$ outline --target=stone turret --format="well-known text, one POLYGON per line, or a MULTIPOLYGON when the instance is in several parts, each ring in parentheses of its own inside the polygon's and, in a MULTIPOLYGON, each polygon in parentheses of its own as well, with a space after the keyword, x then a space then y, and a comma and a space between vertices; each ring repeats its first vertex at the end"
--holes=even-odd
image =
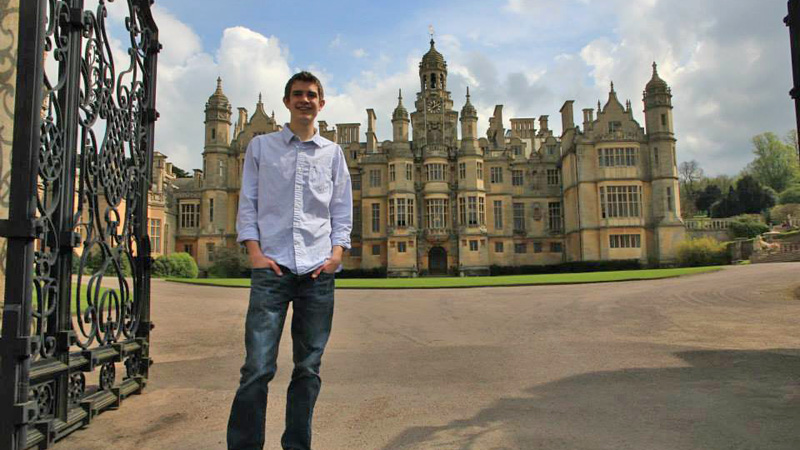
POLYGON ((396 142, 408 142, 409 118, 408 112, 402 102, 402 91, 399 91, 398 104, 393 113, 392 119, 393 129, 393 140, 396 142))
POLYGON ((646 129, 648 134, 665 133, 671 137, 673 133, 671 90, 666 82, 659 77, 655 61, 652 66, 653 70, 651 79, 647 84, 644 91, 643 96, 644 109, 646 118, 646 129))
POLYGON ((467 141, 473 141, 477 139, 477 125, 478 117, 476 108, 471 104, 470 100, 469 87, 467 87, 465 104, 461 111, 461 128, 462 142, 467 141))
POLYGON ((228 151, 232 113, 231 105, 222 88, 222 79, 218 77, 216 90, 209 98, 205 107, 205 142, 203 156, 205 172, 205 180, 206 186, 223 186, 225 181, 225 168, 228 151))
POLYGON ((206 128, 205 145, 207 151, 211 148, 228 146, 229 141, 229 135, 231 123, 232 111, 231 105, 228 99, 225 95, 222 89, 222 79, 218 77, 216 90, 209 98, 205 106, 205 124, 206 128))

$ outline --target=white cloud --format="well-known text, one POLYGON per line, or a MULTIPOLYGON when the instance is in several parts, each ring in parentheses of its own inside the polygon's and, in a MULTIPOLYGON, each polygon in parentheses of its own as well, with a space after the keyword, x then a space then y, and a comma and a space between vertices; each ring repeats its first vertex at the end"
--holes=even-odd
MULTIPOLYGON (((631 99, 636 117, 642 124, 641 92, 651 75, 650 63, 657 60, 659 73, 672 87, 679 160, 697 159, 708 174, 738 172, 750 159, 750 137, 766 130, 783 134, 793 125, 793 115, 787 91, 791 87, 787 32, 780 22, 785 4, 766 1, 755 15, 751 1, 743 0, 700 2, 687 0, 624 2, 620 0, 603 1, 509 0, 501 11, 478 5, 443 15, 436 28, 447 32, 436 36, 436 46, 447 58, 449 73, 448 87, 459 111, 463 105, 466 86, 470 86, 472 101, 480 113, 479 128, 483 134, 495 104, 505 104, 504 117, 550 115, 550 128, 560 133, 559 109, 565 100, 576 99, 575 108, 595 107, 598 99, 605 103, 612 79, 621 100, 631 99), (546 13, 547 21, 530 21, 538 14, 546 13)), ((292 72, 289 48, 276 37, 238 26, 225 30, 215 54, 204 49, 197 33, 158 5, 155 10, 165 50, 160 55, 158 103, 157 147, 183 169, 201 166, 203 105, 214 89, 216 77, 222 75, 225 91, 234 107, 245 106, 252 113, 259 92, 263 93, 267 112, 274 108, 279 121, 287 117, 280 99, 283 84, 292 72)), ((311 67, 326 86, 327 106, 318 117, 331 125, 344 122, 365 122, 367 107, 376 109, 379 140, 391 139, 391 113, 397 103, 397 90, 403 88, 405 108, 411 111, 419 83, 416 67, 427 46, 422 43, 398 69, 385 49, 378 46, 348 50, 343 37, 337 34, 327 46, 360 59, 359 73, 346 77, 323 66, 311 67)))
POLYGON ((259 93, 263 93, 263 100, 267 108, 281 108, 282 86, 292 73, 288 63, 288 52, 275 37, 267 37, 243 27, 228 28, 224 31, 216 56, 204 51, 196 34, 187 26, 176 19, 163 8, 156 8, 154 12, 158 23, 166 31, 159 37, 165 49, 160 53, 157 106, 160 116, 156 129, 156 149, 167 155, 173 163, 185 170, 202 167, 204 107, 206 100, 215 90, 217 77, 223 78, 223 90, 231 102, 235 113, 237 107, 244 106, 252 115, 259 93))
POLYGON ((771 10, 754 14, 752 4, 746 1, 712 2, 650 2, 627 3, 621 8, 616 38, 598 38, 584 46, 579 54, 590 68, 595 84, 601 85, 613 78, 619 88, 633 93, 648 80, 650 73, 643 69, 653 60, 658 61, 659 75, 672 86, 676 135, 679 160, 697 159, 709 174, 735 173, 751 160, 750 139, 753 135, 770 130, 783 134, 792 126, 791 107, 786 92, 791 85, 788 58, 788 36, 778 21, 785 13, 777 3, 765 3, 761 7, 771 10))

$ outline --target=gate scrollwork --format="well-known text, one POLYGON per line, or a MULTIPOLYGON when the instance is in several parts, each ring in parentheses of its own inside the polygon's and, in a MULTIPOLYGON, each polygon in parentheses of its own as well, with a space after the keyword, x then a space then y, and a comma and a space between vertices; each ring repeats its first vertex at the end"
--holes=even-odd
POLYGON ((0 390, 0 412, 4 418, 0 431, 0 448, 45 448, 105 410, 145 387, 151 362, 148 351, 151 325, 149 302, 150 256, 147 209, 152 165, 155 110, 156 63, 160 46, 149 0, 96 0, 94 9, 84 10, 84 0, 30 0, 20 3, 20 22, 40 25, 20 28, 18 73, 34 73, 39 83, 18 80, 15 119, 34 118, 25 132, 15 129, 9 219, 0 221, 0 235, 9 238, 8 274, 19 273, 19 279, 8 279, 2 333, 3 380, 10 380, 0 390), (24 170, 35 177, 33 183, 20 175, 24 170), (114 40, 110 35, 126 34, 126 39, 114 40), (117 376, 124 363, 125 376, 117 376))

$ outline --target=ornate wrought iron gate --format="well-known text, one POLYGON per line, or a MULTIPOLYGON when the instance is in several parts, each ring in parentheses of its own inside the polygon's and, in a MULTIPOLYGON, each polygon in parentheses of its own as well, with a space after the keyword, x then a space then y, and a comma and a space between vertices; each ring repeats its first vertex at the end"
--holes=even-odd
POLYGON ((9 239, 0 354, 0 449, 47 448, 50 444, 90 422, 94 416, 145 388, 151 361, 149 357, 150 313, 150 257, 147 210, 153 152, 158 35, 149 0, 91 0, 92 9, 85 9, 84 0, 22 0, 19 9, 18 55, 9 216, 0 222, 0 235, 9 239), (109 34, 119 30, 126 34, 121 53, 109 34))

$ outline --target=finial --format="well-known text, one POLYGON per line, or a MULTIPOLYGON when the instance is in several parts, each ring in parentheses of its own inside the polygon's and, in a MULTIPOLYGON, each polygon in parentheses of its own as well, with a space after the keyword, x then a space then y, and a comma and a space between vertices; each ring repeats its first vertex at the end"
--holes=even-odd
POLYGON ((466 88, 466 96, 468 102, 470 98, 469 87, 468 85, 466 88))
POLYGON ((401 103, 402 99, 402 89, 399 89, 398 101, 399 100, 401 103))
POLYGON ((601 110, 601 103, 599 99, 598 98, 597 106, 598 114, 601 110))
POLYGON ((263 93, 259 92, 258 100, 258 104, 262 104, 262 94, 263 93))
POLYGON ((275 117, 275 113, 273 109, 271 115, 272 119, 276 118, 275 117))
POLYGON ((217 80, 217 91, 221 92, 222 90, 222 81, 221 77, 218 77, 217 80))
POLYGON ((654 76, 657 75, 657 65, 655 61, 654 61, 652 65, 653 70, 653 74, 654 76))
POLYGON ((610 89, 611 93, 615 93, 614 86, 614 84, 612 80, 610 84, 610 89))
POLYGON ((430 25, 429 25, 428 29, 431 40, 430 41, 431 46, 433 46, 434 42, 434 28, 432 24, 430 25))

